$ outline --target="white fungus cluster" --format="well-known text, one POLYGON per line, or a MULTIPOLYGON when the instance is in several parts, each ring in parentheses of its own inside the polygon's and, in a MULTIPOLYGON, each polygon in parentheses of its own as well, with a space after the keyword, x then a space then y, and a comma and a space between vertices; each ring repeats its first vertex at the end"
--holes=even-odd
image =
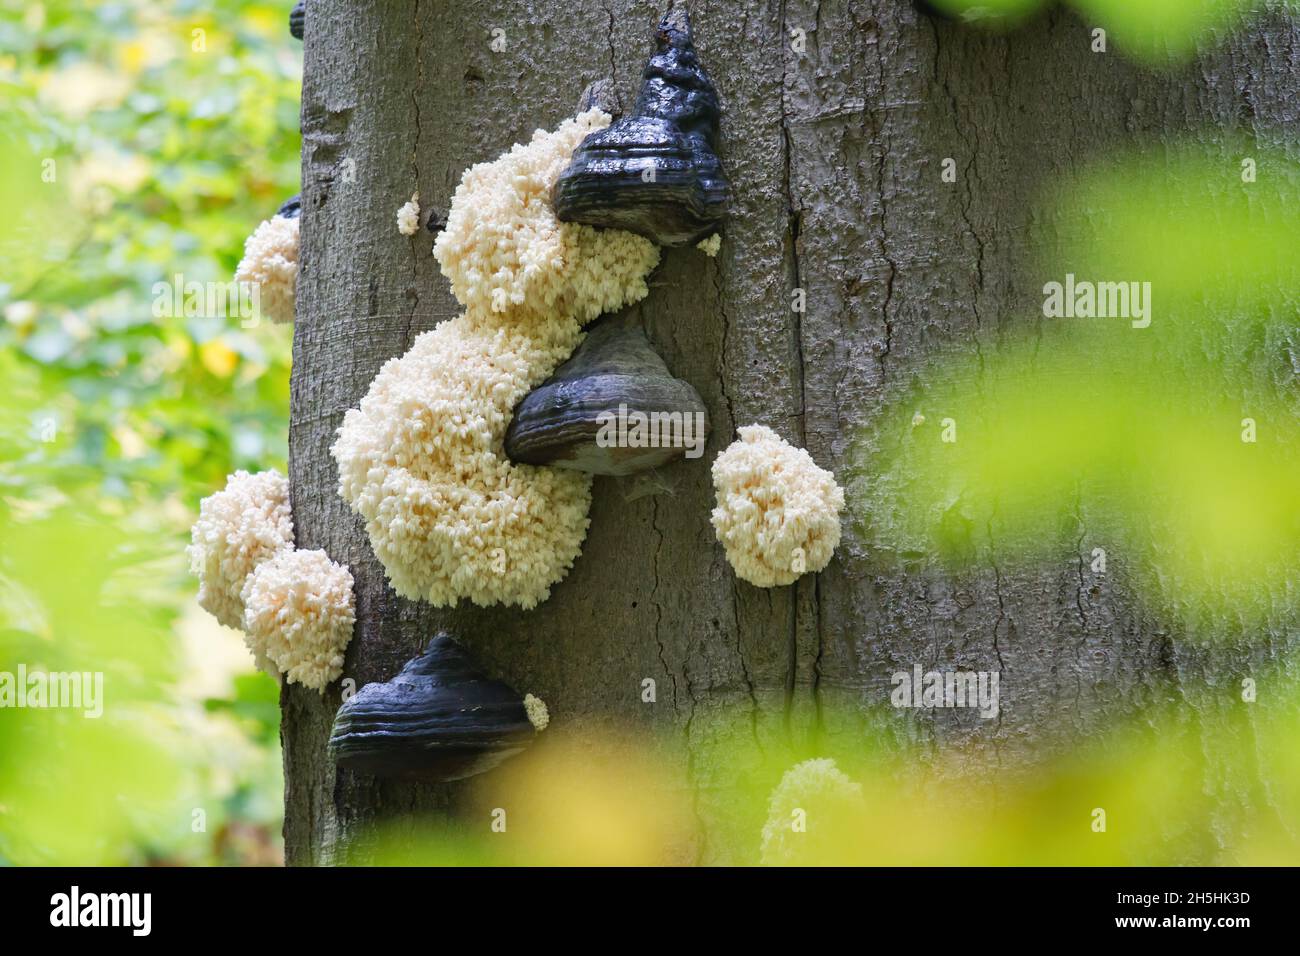
POLYGON ((240 470, 230 477, 225 488, 201 500, 199 516, 192 529, 192 541, 187 549, 192 572, 200 578, 199 604, 225 626, 239 628, 243 626, 244 606, 241 594, 245 580, 259 564, 294 545, 294 534, 290 509, 287 479, 273 469, 253 474, 240 470))
POLYGON ((852 844, 851 829, 861 825, 865 808, 862 787, 840 771, 834 759, 823 758, 804 761, 788 769, 769 797, 767 818, 762 830, 761 845, 761 862, 765 865, 787 866, 802 863, 827 863, 836 859, 842 846, 852 844))
POLYGON ((352 576, 345 566, 334 563, 323 550, 283 550, 254 569, 243 586, 245 642, 259 662, 269 661, 289 682, 320 690, 340 676, 343 667, 344 652, 351 639, 355 620, 352 576))
POLYGON ((594 108, 562 123, 555 132, 536 131, 528 145, 518 144, 496 161, 476 164, 465 172, 453 198, 446 225, 433 249, 457 299, 472 312, 524 312, 544 316, 567 315, 583 323, 647 296, 645 277, 659 261, 659 249, 645 238, 619 230, 599 230, 587 225, 558 222, 551 204, 551 190, 583 137, 610 124, 610 115, 594 108))
POLYGON ((384 364, 358 408, 347 413, 332 452, 339 466, 340 494, 364 520, 372 546, 398 595, 446 607, 464 596, 478 604, 511 603, 530 608, 549 596, 549 586, 565 573, 579 553, 588 525, 590 476, 578 472, 512 464, 503 453, 503 436, 514 406, 530 388, 573 349, 579 329, 551 344, 507 328, 490 329, 461 316, 417 337, 409 352, 384 364))
POLYGON ((347 568, 331 562, 323 551, 295 551, 288 481, 275 470, 252 474, 241 470, 230 476, 224 489, 203 499, 188 550, 192 571, 200 578, 199 604, 225 626, 244 629, 246 642, 258 667, 319 690, 338 677, 354 623, 352 577, 347 568))
POLYGON ((738 577, 762 588, 790 584, 803 573, 820 571, 827 565, 841 537, 839 515, 844 505, 844 494, 831 473, 817 466, 806 450, 793 447, 766 426, 750 425, 739 429, 739 438, 720 454, 711 468, 718 503, 712 513, 712 524, 738 577))
POLYGON ((715 233, 695 244, 696 248, 711 258, 716 256, 721 247, 721 237, 719 233, 715 233))
POLYGON ((539 698, 530 693, 524 697, 523 704, 529 720, 537 732, 544 731, 549 724, 549 712, 545 703, 539 698))
POLYGON ((384 364, 358 408, 348 411, 331 452, 339 466, 339 493, 364 520, 372 546, 398 595, 447 607, 463 597, 483 606, 501 603, 529 608, 546 599, 578 555, 589 524, 590 476, 579 472, 514 464, 504 455, 504 437, 514 406, 569 356, 582 339, 581 323, 645 297, 645 277, 658 261, 658 248, 632 234, 557 223, 550 205, 550 190, 582 136, 608 122, 608 115, 593 110, 549 133, 538 131, 528 146, 517 146, 494 163, 478 164, 465 173, 434 251, 466 312, 419 336, 407 353, 384 364))
POLYGON ((397 210, 396 219, 399 233, 408 236, 414 235, 418 230, 420 209, 418 191, 412 195, 410 200, 397 210))
POLYGON ((260 314, 278 323, 293 322, 295 311, 295 294, 299 255, 299 217, 290 218, 278 215, 263 222, 245 242, 244 255, 235 272, 235 281, 251 283, 256 287, 260 314))

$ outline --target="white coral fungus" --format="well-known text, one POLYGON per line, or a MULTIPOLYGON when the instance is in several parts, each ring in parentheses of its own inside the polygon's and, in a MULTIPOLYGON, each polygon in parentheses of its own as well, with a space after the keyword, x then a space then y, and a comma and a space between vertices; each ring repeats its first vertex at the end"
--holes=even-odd
POLYGON ((256 567, 243 586, 245 641, 257 660, 268 660, 292 683, 299 683, 319 691, 341 675, 346 647, 351 639, 355 620, 352 576, 347 567, 334 563, 323 550, 284 550, 256 567))
POLYGON ((659 261, 659 249, 645 238, 619 230, 599 230, 587 225, 558 222, 551 204, 551 190, 583 137, 610 124, 610 116, 597 108, 563 122, 555 132, 536 131, 528 145, 517 145, 495 161, 476 164, 465 172, 453 198, 446 225, 434 244, 434 252, 458 300, 472 311, 506 312, 517 309, 537 315, 568 315, 583 323, 647 296, 645 277, 659 261))
POLYGON ((827 864, 842 862, 841 856, 859 843, 857 830, 865 821, 865 804, 862 787, 842 772, 832 758, 805 760, 788 769, 769 797, 767 819, 762 829, 761 862, 766 865, 827 864))
POLYGON ((715 233, 695 244, 696 248, 711 258, 716 256, 721 246, 721 237, 719 233, 715 233))
POLYGON ((402 235, 410 236, 416 234, 419 228, 418 224, 420 211, 418 191, 416 192, 406 204, 399 208, 396 215, 398 230, 402 235))
POLYGON ((712 524, 738 577, 762 588, 790 584, 803 573, 820 571, 827 565, 841 537, 839 514, 844 505, 844 494, 831 473, 817 466, 807 451, 790 445, 768 427, 753 425, 739 428, 739 438, 719 455, 711 468, 718 503, 712 513, 712 524))
POLYGON ((549 724, 549 712, 545 703, 539 698, 530 693, 525 696, 523 704, 529 720, 538 732, 544 731, 549 724))
POLYGON ((340 494, 365 521, 371 544, 397 594, 445 607, 464 597, 480 605, 503 603, 529 608, 546 599, 578 555, 589 523, 590 475, 513 463, 504 456, 503 439, 514 405, 570 355, 582 338, 581 323, 646 296, 645 276, 658 261, 658 249, 641 238, 614 230, 597 231, 555 221, 549 198, 551 187, 582 135, 608 122, 608 116, 595 110, 563 124, 556 133, 537 132, 528 146, 517 146, 494 163, 479 164, 465 173, 434 251, 467 312, 419 336, 406 355, 386 362, 357 409, 348 411, 331 452, 339 465, 340 494))
POLYGON ((199 516, 192 529, 192 541, 187 549, 192 570, 200 579, 198 603, 224 625, 237 628, 243 626, 244 608, 241 592, 246 579, 258 565, 282 551, 293 547, 294 539, 287 479, 274 470, 251 474, 242 470, 229 477, 225 489, 202 499, 199 516))
POLYGON ((363 518, 375 553, 398 594, 445 607, 465 596, 477 604, 511 603, 530 608, 549 596, 549 585, 563 576, 579 553, 588 525, 590 476, 578 472, 512 464, 503 453, 503 438, 514 404, 570 352, 578 338, 577 326, 553 344, 504 328, 483 328, 463 315, 419 336, 406 356, 386 362, 357 409, 348 411, 332 451, 339 466, 340 494, 363 518))
POLYGON ((278 215, 269 220, 262 222, 245 243, 244 255, 235 272, 235 281, 251 283, 256 290, 259 313, 277 323, 293 322, 295 311, 295 293, 299 254, 299 217, 290 218, 278 215))

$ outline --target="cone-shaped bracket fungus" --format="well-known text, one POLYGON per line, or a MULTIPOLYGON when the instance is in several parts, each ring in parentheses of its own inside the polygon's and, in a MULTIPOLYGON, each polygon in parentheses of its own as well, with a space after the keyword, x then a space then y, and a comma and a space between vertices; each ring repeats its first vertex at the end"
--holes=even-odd
POLYGON ((297 194, 284 201, 277 210, 276 215, 285 218, 298 218, 301 213, 301 194, 297 194))
POLYGON ((515 147, 494 162, 475 165, 465 173, 433 250, 465 313, 419 336, 408 353, 384 364, 358 408, 348 411, 331 452, 339 466, 340 494, 365 521, 371 544, 397 594, 444 607, 464 598, 481 605, 504 603, 530 608, 546 598, 579 554, 589 521, 590 477, 582 473, 514 464, 504 454, 503 441, 513 407, 569 356, 582 338, 582 324, 646 296, 645 278, 658 261, 657 247, 630 233, 557 221, 548 199, 556 178, 582 137, 608 123, 608 115, 593 109, 515 147))
POLYGON ((708 434, 707 413, 701 397, 690 384, 672 377, 662 359, 652 348, 640 326, 622 317, 609 317, 595 324, 575 353, 543 385, 529 393, 516 409, 505 437, 505 451, 513 461, 538 465, 547 464, 595 474, 626 475, 665 464, 686 454, 699 458, 708 434))
POLYGON ((244 619, 245 641, 257 660, 268 660, 287 680, 319 691, 341 675, 345 650, 351 639, 355 620, 352 576, 347 568, 330 560, 323 550, 285 550, 258 565, 245 581, 241 594, 245 609, 244 619))
POLYGON ((234 278, 236 282, 249 283, 256 289, 260 314, 277 323, 293 322, 299 251, 300 196, 294 196, 285 202, 271 219, 264 221, 246 241, 244 255, 236 270, 234 278))
POLYGON ((768 427, 753 425, 739 428, 739 438, 716 458, 711 472, 717 495, 717 505, 712 513, 712 524, 738 577, 760 588, 791 584, 805 572, 818 572, 826 566, 841 538, 839 515, 844 506, 844 494, 831 473, 818 467, 806 450, 791 446, 768 427))
POLYGON ((536 131, 530 143, 516 146, 495 161, 476 164, 465 172, 454 196, 445 227, 435 241, 434 252, 455 296, 473 317, 498 318, 498 324, 531 333, 573 321, 583 324, 645 297, 648 292, 644 279, 659 261, 658 250, 647 240, 619 230, 603 230, 557 220, 550 198, 556 179, 581 139, 609 124, 609 115, 595 108, 563 122, 554 132, 536 131))
POLYGON ((684 4, 669 10, 655 33, 656 50, 645 68, 641 92, 631 114, 583 140, 555 186, 553 205, 560 220, 628 230, 668 247, 692 244, 709 237, 725 217, 729 188, 717 151, 720 108, 713 86, 695 53, 688 14, 684 4))
POLYGON ((376 775, 439 782, 458 780, 490 770, 509 757, 522 751, 538 733, 522 698, 506 684, 483 676, 461 646, 442 632, 392 680, 367 684, 339 707, 328 746, 340 767, 376 775))
POLYGON ((303 39, 305 18, 305 0, 297 0, 290 12, 289 17, 289 27, 291 36, 301 41, 303 39))

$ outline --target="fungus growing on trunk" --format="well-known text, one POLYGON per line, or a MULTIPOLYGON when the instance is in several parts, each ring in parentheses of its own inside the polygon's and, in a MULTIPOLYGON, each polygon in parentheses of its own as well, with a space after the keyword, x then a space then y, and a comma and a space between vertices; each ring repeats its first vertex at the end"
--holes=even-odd
POLYGON ((331 452, 339 465, 340 495, 364 518, 371 545, 397 594, 445 607, 464 597, 480 605, 503 603, 531 607, 548 597, 550 585, 564 576, 578 554, 588 528, 589 475, 512 464, 501 446, 512 408, 542 370, 555 367, 578 342, 578 327, 558 328, 551 342, 461 316, 419 336, 407 354, 384 365, 357 409, 348 411, 331 452))
POLYGON ((346 567, 333 562, 323 550, 285 550, 258 565, 244 582, 243 590, 245 642, 258 661, 268 661, 291 682, 321 691, 341 674, 347 645, 351 641, 355 619, 352 575, 346 567))
POLYGON ((412 195, 410 200, 397 210, 396 219, 399 233, 408 236, 415 235, 419 229, 419 221, 420 209, 418 191, 412 195))
POLYGON ((711 258, 715 257, 720 250, 721 246, 721 235, 714 232, 711 236, 698 242, 695 247, 711 258))
POLYGON ((592 109, 549 133, 541 131, 494 162, 477 164, 465 173, 433 250, 466 312, 417 337, 409 352, 384 364, 358 408, 348 411, 331 452, 339 465, 340 494, 364 520, 371 544, 397 594, 445 607, 464 597, 480 605, 503 603, 530 608, 546 598, 577 557, 588 526, 590 476, 511 463, 502 444, 513 408, 530 389, 544 381, 581 341, 581 323, 647 295, 645 277, 658 262, 658 251, 650 242, 629 234, 557 222, 549 204, 550 189, 576 143, 590 130, 608 122, 608 115, 592 109))
POLYGON ((529 720, 538 732, 544 731, 549 724, 549 711, 544 701, 530 693, 525 695, 523 703, 529 720))
POLYGON ((445 229, 438 236, 433 249, 456 298, 472 312, 501 314, 517 325, 525 321, 552 322, 564 318, 583 323, 647 296, 645 277, 658 264, 659 252, 652 242, 630 233, 559 221, 549 199, 557 177, 584 136, 609 124, 610 115, 594 108, 563 122, 554 132, 536 131, 528 145, 517 145, 495 161, 476 164, 465 172, 454 196, 445 229))
POLYGON ((334 722, 328 746, 340 767, 381 776, 440 782, 458 780, 490 770, 509 757, 522 751, 538 733, 522 698, 505 683, 485 677, 462 647, 446 633, 440 633, 390 681, 368 683, 341 705, 334 722))
POLYGON ((234 281, 252 284, 256 290, 259 313, 277 323, 290 323, 294 320, 296 283, 299 254, 300 197, 295 196, 285 202, 271 219, 262 222, 246 240, 244 255, 235 272, 234 281))
POLYGON ((230 476, 224 489, 202 499, 198 518, 192 528, 192 542, 187 548, 192 572, 200 578, 198 603, 226 627, 241 628, 245 613, 242 591, 246 578, 262 563, 294 545, 294 533, 290 509, 288 480, 273 469, 253 474, 241 470, 230 476))
POLYGON ((689 18, 684 4, 669 10, 655 32, 656 50, 644 70, 642 90, 630 114, 584 138, 554 188, 554 206, 561 220, 632 231, 666 247, 693 244, 710 236, 726 216, 729 188, 717 151, 720 109, 715 90, 694 49, 689 18))
POLYGON ((753 425, 740 428, 738 438, 714 460, 712 475, 718 502, 712 513, 712 524, 738 577, 762 588, 790 584, 805 572, 818 572, 827 565, 841 537, 839 514, 844 506, 844 494, 831 473, 817 466, 807 451, 791 446, 768 427, 753 425))
POLYGON ((575 353, 543 384, 530 392, 515 410, 505 437, 505 451, 513 461, 608 475, 626 475, 658 467, 682 457, 700 458, 708 433, 707 409, 697 391, 688 383, 673 377, 640 328, 625 318, 607 317, 595 324, 575 353))

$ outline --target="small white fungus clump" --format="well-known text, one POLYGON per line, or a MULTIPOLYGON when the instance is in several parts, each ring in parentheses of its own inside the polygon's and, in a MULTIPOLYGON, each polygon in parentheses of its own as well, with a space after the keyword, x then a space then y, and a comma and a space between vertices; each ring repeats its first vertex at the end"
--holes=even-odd
POLYGON ((581 323, 645 297, 645 277, 658 262, 658 247, 632 234, 558 223, 550 206, 551 188, 583 135, 608 123, 608 115, 593 110, 549 133, 538 131, 528 146, 517 146, 495 162, 478 164, 465 173, 434 251, 466 312, 419 336, 407 353, 384 364, 358 408, 348 411, 331 450, 339 468, 339 493, 363 519, 374 551, 398 595, 444 607, 464 598, 484 606, 501 603, 531 608, 545 599, 579 554, 588 526, 591 476, 580 472, 513 464, 504 453, 504 437, 514 406, 570 355, 582 339, 581 323))
POLYGON ((659 250, 650 240, 622 230, 599 230, 587 225, 558 222, 551 204, 551 190, 583 137, 610 124, 610 116, 597 108, 563 122, 555 132, 536 130, 530 143, 516 146, 495 161, 476 164, 465 172, 453 198, 446 225, 434 244, 434 253, 458 300, 472 311, 506 312, 516 310, 536 315, 564 315, 585 323, 648 295, 645 278, 658 262, 659 250))
POLYGON ((187 548, 192 570, 200 579, 199 604, 225 626, 239 628, 243 626, 244 606, 241 594, 245 580, 257 566, 283 551, 293 547, 294 539, 287 478, 272 470, 251 474, 242 470, 229 477, 225 489, 202 499, 199 516, 192 529, 192 542, 187 548))
POLYGON ((840 771, 834 759, 822 758, 804 761, 788 769, 769 797, 767 819, 762 829, 761 860, 763 865, 829 864, 839 862, 841 853, 855 845, 856 829, 864 822, 865 804, 862 787, 840 771))
POLYGON ((549 724, 549 713, 546 704, 539 698, 530 693, 525 696, 523 704, 529 720, 538 732, 544 731, 549 724))
POLYGON ((353 579, 347 567, 334 563, 323 550, 284 550, 256 567, 243 586, 245 642, 259 662, 268 661, 290 681, 319 691, 341 675, 347 645, 351 639, 355 622, 353 579))
POLYGON ((235 272, 235 281, 251 283, 256 287, 260 314, 278 323, 293 322, 295 311, 295 294, 299 255, 299 217, 288 218, 278 215, 262 223, 246 241, 244 256, 235 272))
POLYGON ((415 234, 418 230, 420 209, 418 192, 415 192, 409 201, 399 208, 396 215, 398 230, 402 235, 410 236, 415 234))
POLYGON ((841 537, 839 517, 845 498, 832 473, 817 466, 807 451, 790 445, 768 427, 752 425, 739 428, 739 438, 720 454, 711 468, 718 503, 712 513, 712 524, 738 577, 762 588, 793 583, 803 573, 820 571, 827 565, 841 537))
POLYGON ((696 248, 703 252, 710 257, 715 257, 720 249, 722 240, 720 234, 715 233, 705 239, 697 243, 696 248))

